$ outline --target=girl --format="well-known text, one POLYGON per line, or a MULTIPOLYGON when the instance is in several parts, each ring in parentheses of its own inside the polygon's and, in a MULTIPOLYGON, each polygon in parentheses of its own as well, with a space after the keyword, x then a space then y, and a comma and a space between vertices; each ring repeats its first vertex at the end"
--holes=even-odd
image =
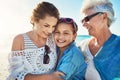
POLYGON ((81 52, 79 48, 75 45, 75 39, 77 35, 77 31, 78 29, 77 25, 74 21, 73 19, 69 18, 62 18, 59 20, 54 32, 54 36, 55 42, 57 46, 58 59, 58 63, 56 67, 56 72, 59 72, 59 74, 61 77, 62 78, 65 80, 84 80, 85 71, 86 67, 86 64, 84 60, 84 57, 81 52))

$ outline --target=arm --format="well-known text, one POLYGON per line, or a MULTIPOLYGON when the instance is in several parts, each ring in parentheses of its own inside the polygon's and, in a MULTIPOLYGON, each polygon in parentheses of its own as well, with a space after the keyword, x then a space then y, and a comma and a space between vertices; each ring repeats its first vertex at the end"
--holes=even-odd
POLYGON ((36 74, 38 75, 31 74, 27 74, 24 79, 25 80, 64 80, 60 77, 63 76, 64 76, 64 74, 60 72, 55 72, 51 74, 36 74))

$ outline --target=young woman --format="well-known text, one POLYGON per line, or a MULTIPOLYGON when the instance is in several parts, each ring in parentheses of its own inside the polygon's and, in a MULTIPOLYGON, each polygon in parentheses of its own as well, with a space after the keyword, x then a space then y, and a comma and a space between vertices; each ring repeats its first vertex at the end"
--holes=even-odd
POLYGON ((43 3, 39 3, 35 9, 34 8, 33 13, 31 17, 31 22, 33 25, 33 30, 27 32, 22 34, 17 35, 14 39, 13 41, 12 50, 9 57, 10 69, 9 67, 10 74, 7 80, 28 80, 26 79, 31 80, 34 75, 35 79, 36 78, 39 76, 36 74, 40 74, 49 73, 53 71, 55 67, 57 59, 56 48, 54 42, 53 35, 52 37, 52 32, 53 32, 57 22, 59 18, 59 13, 57 9, 53 4, 46 2, 41 2, 43 3), (29 79, 30 77, 31 79, 29 79))

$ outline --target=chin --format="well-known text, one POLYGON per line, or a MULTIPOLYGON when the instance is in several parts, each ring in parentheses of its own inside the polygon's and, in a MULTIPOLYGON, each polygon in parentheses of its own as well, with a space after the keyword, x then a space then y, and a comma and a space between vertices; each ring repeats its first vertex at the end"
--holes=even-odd
POLYGON ((90 32, 89 31, 89 35, 93 36, 94 35, 90 32))
POLYGON ((59 47, 63 47, 63 45, 59 44, 56 45, 59 47))

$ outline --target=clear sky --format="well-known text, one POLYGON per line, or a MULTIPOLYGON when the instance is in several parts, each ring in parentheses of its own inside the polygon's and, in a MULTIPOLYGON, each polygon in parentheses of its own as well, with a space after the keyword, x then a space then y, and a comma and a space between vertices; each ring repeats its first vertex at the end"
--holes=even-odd
MULTIPOLYGON (((10 49, 13 37, 18 34, 21 33, 28 31, 32 29, 32 25, 30 23, 30 16, 34 7, 37 6, 35 5, 41 1, 41 0, 0 0, 0 37, 1 35, 0 40, 0 54, 1 52, 1 51, 5 51, 9 49, 10 49)), ((79 29, 78 34, 82 35, 86 35, 87 34, 87 30, 83 28, 80 21, 81 21, 80 9, 81 7, 82 0, 42 0, 43 1, 47 1, 53 3, 59 10, 62 18, 63 17, 69 17, 74 18, 74 19, 77 23, 79 27, 79 29)), ((109 0, 113 3, 113 7, 115 10, 115 14, 116 20, 110 28, 112 32, 117 34, 120 35, 120 15, 119 17, 120 13, 120 0, 109 0)))

